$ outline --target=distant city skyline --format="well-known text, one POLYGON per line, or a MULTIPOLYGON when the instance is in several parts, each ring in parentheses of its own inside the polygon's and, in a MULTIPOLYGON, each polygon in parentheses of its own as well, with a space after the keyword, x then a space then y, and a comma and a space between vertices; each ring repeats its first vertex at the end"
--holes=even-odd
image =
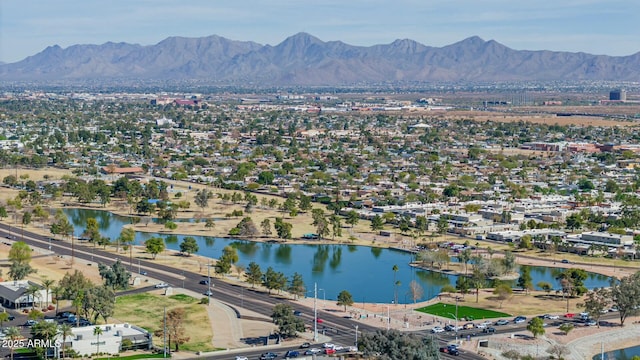
POLYGON ((517 50, 541 50, 564 51, 616 56, 630 55, 640 51, 639 31, 640 15, 640 2, 624 0, 569 0, 561 1, 541 0, 528 2, 508 0, 455 0, 447 1, 409 0, 384 1, 380 0, 316 1, 271 0, 267 2, 256 0, 218 1, 194 0, 188 2, 165 0, 114 0, 110 1, 46 0, 1 0, 0 5, 0 62, 16 62, 44 50, 47 46, 58 45, 64 48, 77 44, 100 44, 110 41, 146 45, 155 44, 170 36, 197 37, 217 35, 233 40, 252 41, 262 44, 276 45, 297 32, 306 32, 324 41, 340 40, 351 45, 364 46, 390 43, 395 40, 408 38, 429 46, 445 46, 472 36, 495 41, 517 50))

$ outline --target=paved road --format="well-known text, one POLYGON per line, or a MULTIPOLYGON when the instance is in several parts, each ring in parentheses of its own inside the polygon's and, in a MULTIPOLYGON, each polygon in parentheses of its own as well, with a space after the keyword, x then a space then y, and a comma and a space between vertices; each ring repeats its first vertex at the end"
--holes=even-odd
MULTIPOLYGON (((263 315, 270 316, 274 305, 278 303, 287 303, 301 312, 306 324, 313 326, 313 309, 284 299, 277 299, 263 292, 253 290, 211 278, 211 285, 212 297, 219 301, 237 310, 239 303, 245 308, 263 315)), ((95 265, 98 262, 110 265, 118 259, 125 264, 129 264, 129 254, 115 254, 90 246, 80 245, 62 241, 54 240, 44 236, 0 223, 0 236, 5 237, 10 232, 31 246, 50 250, 66 259, 72 256, 88 261, 95 265)), ((181 287, 184 283, 184 288, 202 294, 207 291, 208 286, 198 283, 206 277, 199 274, 186 271, 178 271, 174 268, 146 260, 141 259, 129 269, 134 274, 140 271, 146 271, 148 276, 176 287, 181 287)), ((341 317, 331 313, 320 310, 318 316, 324 320, 321 329, 326 326, 326 335, 330 336, 335 344, 351 345, 355 339, 354 327, 357 323, 350 319, 341 317)), ((463 353, 459 356, 450 358, 468 359, 483 359, 474 353, 463 353)), ((363 324, 358 324, 360 332, 375 332, 378 328, 363 324)), ((234 358, 235 357, 223 354, 210 357, 214 359, 234 358)), ((265 351, 257 350, 248 353, 251 359, 265 351)), ((450 338, 440 338, 441 344, 445 344, 450 338)), ((288 348, 282 348, 278 352, 283 354, 288 348)), ((82 266, 75 264, 76 270, 82 266)), ((311 347, 320 347, 317 343, 311 347)), ((419 333, 426 335, 427 331, 419 333)), ((449 359, 449 354, 443 356, 449 359)))

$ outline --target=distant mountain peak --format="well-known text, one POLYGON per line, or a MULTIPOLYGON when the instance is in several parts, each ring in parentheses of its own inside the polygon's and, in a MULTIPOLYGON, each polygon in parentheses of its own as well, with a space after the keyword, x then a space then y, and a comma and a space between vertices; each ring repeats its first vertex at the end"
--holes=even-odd
POLYGON ((66 80, 84 81, 89 79, 94 80, 128 79, 170 80, 197 79, 201 81, 213 81, 217 84, 245 84, 248 80, 255 84, 268 86, 279 85, 343 85, 388 82, 516 81, 581 80, 636 81, 640 76, 640 53, 625 57, 599 56, 582 53, 543 51, 520 51, 511 49, 494 40, 485 41, 478 36, 472 36, 456 43, 442 47, 427 46, 410 39, 398 39, 389 44, 366 46, 353 46, 337 40, 325 42, 305 31, 290 36, 275 46, 246 41, 237 41, 214 35, 196 38, 174 36, 148 46, 109 42, 101 45, 73 45, 64 49, 57 45, 50 46, 42 51, 19 62, 0 65, 0 81, 21 80, 33 81, 66 80))

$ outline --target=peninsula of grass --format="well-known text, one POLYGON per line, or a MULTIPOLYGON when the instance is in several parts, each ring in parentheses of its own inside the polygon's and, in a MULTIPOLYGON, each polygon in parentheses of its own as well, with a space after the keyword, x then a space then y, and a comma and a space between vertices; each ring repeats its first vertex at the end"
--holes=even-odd
MULTIPOLYGON (((458 319, 473 320, 496 318, 512 316, 510 314, 472 307, 459 305, 457 311, 458 315, 458 319)), ((437 303, 432 305, 416 309, 416 311, 447 318, 455 319, 456 306, 452 304, 437 303)))
MULTIPOLYGON (((187 335, 191 338, 185 343, 180 346, 180 350, 191 351, 215 351, 211 341, 213 335, 206 307, 199 303, 198 299, 187 295, 177 294, 170 296, 165 296, 149 293, 141 293, 117 297, 113 319, 137 325, 153 333, 162 328, 163 315, 165 307, 167 311, 176 308, 183 308, 185 312, 184 328, 187 329, 187 335)), ((154 336, 154 344, 162 344, 162 338, 154 336)))

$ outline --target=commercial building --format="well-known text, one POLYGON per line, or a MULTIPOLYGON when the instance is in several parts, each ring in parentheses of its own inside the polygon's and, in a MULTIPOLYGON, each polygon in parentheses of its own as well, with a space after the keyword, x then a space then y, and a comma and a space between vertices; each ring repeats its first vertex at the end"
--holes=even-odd
MULTIPOLYGON (((64 347, 74 350, 78 354, 82 356, 86 356, 97 353, 110 354, 117 354, 122 350, 123 340, 130 340, 124 343, 128 345, 127 350, 132 349, 151 349, 153 345, 152 342, 152 335, 147 331, 137 326, 125 323, 123 324, 110 324, 73 328, 72 335, 67 337, 64 347), (96 327, 99 327, 103 332, 99 335, 95 334, 96 327)), ((59 333, 57 341, 62 342, 62 337, 59 333)))
POLYGON ((0 282, 0 303, 6 308, 16 308, 32 307, 34 303, 38 304, 51 302, 51 295, 50 291, 48 292, 40 285, 27 280, 14 281, 0 282), (34 293, 30 293, 29 289, 33 286, 41 289, 34 293))
POLYGON ((611 91, 609 95, 609 100, 614 101, 626 101, 627 97, 626 91, 623 89, 617 89, 612 91, 611 91))

